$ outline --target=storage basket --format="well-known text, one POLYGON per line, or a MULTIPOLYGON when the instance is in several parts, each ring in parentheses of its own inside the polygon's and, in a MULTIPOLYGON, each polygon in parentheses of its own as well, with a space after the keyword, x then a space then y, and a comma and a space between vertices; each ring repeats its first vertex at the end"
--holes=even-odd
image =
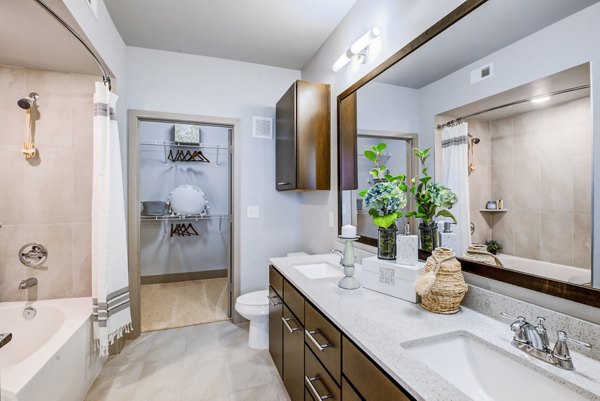
POLYGON ((501 261, 494 255, 487 250, 487 246, 483 244, 470 244, 462 258, 475 262, 484 264, 488 264, 496 266, 501 267, 503 266, 501 261))
POLYGON ((415 283, 415 288, 421 296, 421 304, 423 308, 429 311, 442 314, 452 314, 457 313, 461 302, 468 289, 461 271, 461 266, 459 261, 455 257, 454 253, 450 248, 438 247, 433 251, 431 256, 427 259, 424 270, 415 283))

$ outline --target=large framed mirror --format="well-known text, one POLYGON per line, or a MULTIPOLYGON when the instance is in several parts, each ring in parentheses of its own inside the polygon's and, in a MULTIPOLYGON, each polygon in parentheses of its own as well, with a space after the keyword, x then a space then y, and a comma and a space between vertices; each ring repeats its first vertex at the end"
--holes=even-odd
MULTIPOLYGON (((445 228, 453 234, 436 237, 459 255, 465 271, 600 308, 600 221, 600 207, 594 207, 600 200, 600 175, 593 174, 600 169, 600 144, 592 139, 600 137, 600 125, 594 123, 600 116, 600 87, 592 83, 600 81, 600 53, 594 41, 581 38, 600 37, 600 0, 547 1, 543 0, 471 0, 464 3, 341 94, 338 98, 339 225, 355 224, 362 242, 375 246, 377 229, 366 214, 358 192, 370 186, 369 164, 364 162, 363 149, 380 142, 388 144, 381 161, 395 174, 418 175, 419 167, 411 148, 430 149, 431 156, 426 163, 434 181, 450 188, 460 200, 451 210, 457 221, 445 228)), ((408 223, 414 234, 419 222, 404 218, 396 222, 399 228, 408 223)), ((414 204, 409 203, 406 210, 414 210, 414 204)))

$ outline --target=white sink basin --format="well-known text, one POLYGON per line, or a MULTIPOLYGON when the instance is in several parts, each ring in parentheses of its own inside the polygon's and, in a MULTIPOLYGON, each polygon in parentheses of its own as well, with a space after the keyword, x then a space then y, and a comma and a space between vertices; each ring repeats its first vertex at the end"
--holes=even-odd
MULTIPOLYGON (((474 400, 495 401, 518 400, 571 401, 588 400, 584 396, 544 375, 538 371, 524 359, 520 361, 505 351, 467 332, 454 332, 441 336, 432 337, 401 344, 404 348, 434 371, 468 396, 474 400)), ((557 366, 556 375, 560 375, 561 371, 557 366)))
POLYGON ((296 269, 305 276, 310 279, 322 279, 334 277, 341 277, 344 275, 341 267, 337 267, 329 263, 322 262, 320 263, 307 264, 299 265, 294 265, 295 270, 296 269))

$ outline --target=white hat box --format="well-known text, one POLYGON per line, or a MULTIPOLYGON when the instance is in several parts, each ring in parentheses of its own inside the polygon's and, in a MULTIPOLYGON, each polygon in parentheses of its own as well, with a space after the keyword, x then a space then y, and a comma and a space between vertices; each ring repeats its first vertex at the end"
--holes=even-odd
POLYGON ((413 288, 413 284, 417 276, 421 273, 426 263, 419 260, 415 266, 398 264, 393 261, 382 260, 375 256, 363 259, 363 270, 361 278, 362 287, 375 291, 411 302, 417 303, 421 300, 413 288))

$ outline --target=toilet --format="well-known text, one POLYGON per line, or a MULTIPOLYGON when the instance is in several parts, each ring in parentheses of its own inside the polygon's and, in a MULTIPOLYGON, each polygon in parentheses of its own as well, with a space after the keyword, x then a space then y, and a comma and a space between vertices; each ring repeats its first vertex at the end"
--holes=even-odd
POLYGON ((267 349, 269 346, 269 329, 268 325, 269 313, 268 290, 262 290, 244 294, 238 297, 235 304, 235 310, 242 316, 250 321, 249 336, 248 344, 251 348, 258 349, 267 349))

